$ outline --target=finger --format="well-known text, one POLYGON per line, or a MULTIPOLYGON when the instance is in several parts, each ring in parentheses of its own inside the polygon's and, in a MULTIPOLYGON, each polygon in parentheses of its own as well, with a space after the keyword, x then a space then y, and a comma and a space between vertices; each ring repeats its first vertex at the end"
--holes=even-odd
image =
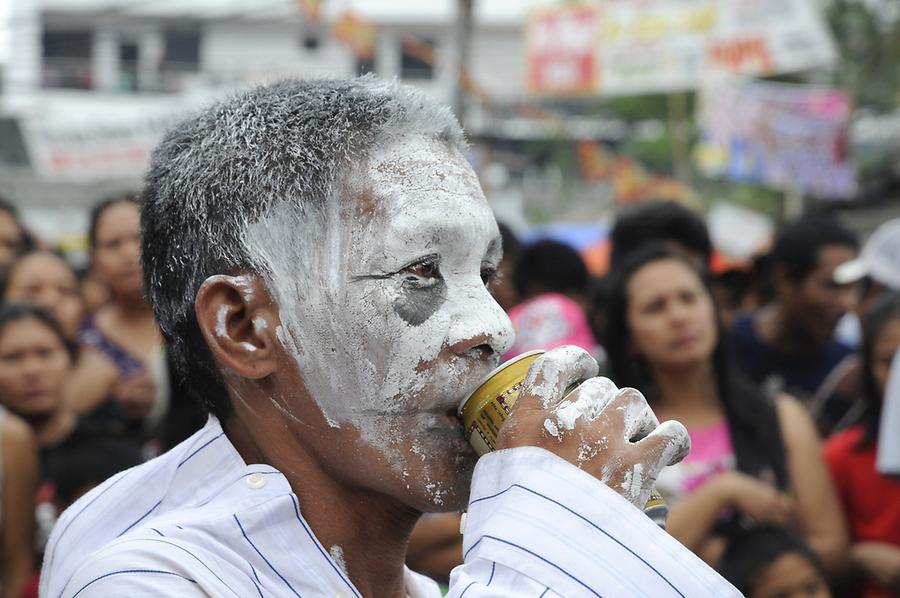
POLYGON ((581 419, 589 422, 596 419, 618 390, 613 382, 607 378, 595 377, 587 380, 552 409, 552 416, 548 419, 553 427, 559 430, 573 430, 581 419))
POLYGON ((573 346, 563 346, 546 353, 536 360, 529 370, 525 380, 516 405, 516 409, 546 409, 561 399, 565 391, 569 386, 582 380, 596 376, 599 370, 597 362, 583 349, 573 346))
POLYGON ((668 420, 655 428, 644 438, 636 443, 636 447, 640 447, 652 476, 656 477, 663 467, 678 463, 690 452, 691 446, 690 437, 684 425, 675 420, 668 420))
POLYGON ((605 410, 613 422, 620 424, 625 439, 632 442, 642 439, 659 426, 659 422, 641 393, 634 388, 622 388, 613 398, 605 410))
POLYGON ((582 403, 585 417, 590 420, 595 419, 611 400, 615 397, 619 390, 612 380, 608 378, 597 376, 588 379, 578 386, 567 398, 577 403, 582 403))

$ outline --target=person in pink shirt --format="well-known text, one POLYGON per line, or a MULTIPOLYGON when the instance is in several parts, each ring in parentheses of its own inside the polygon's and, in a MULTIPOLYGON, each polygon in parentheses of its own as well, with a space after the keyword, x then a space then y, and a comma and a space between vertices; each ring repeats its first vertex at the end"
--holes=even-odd
POLYGON ((731 351, 722 329, 708 280, 691 259, 666 244, 652 244, 633 253, 613 272, 605 344, 610 364, 610 377, 622 386, 634 387, 645 394, 658 419, 683 421, 691 438, 692 452, 676 466, 667 469, 657 478, 656 487, 669 504, 667 532, 710 563, 716 565, 730 542, 743 530, 762 523, 794 527, 821 559, 830 573, 842 568, 846 547, 846 536, 838 499, 820 452, 819 439, 810 416, 796 400, 785 395, 771 398, 743 379, 734 366, 731 351))
POLYGON ((515 268, 513 283, 523 301, 508 311, 515 330, 515 342, 503 358, 509 358, 526 351, 538 349, 548 350, 565 345, 574 345, 582 348, 593 354, 597 353, 597 343, 585 312, 588 274, 582 258, 574 249, 561 242, 547 240, 536 243, 524 250, 515 268))

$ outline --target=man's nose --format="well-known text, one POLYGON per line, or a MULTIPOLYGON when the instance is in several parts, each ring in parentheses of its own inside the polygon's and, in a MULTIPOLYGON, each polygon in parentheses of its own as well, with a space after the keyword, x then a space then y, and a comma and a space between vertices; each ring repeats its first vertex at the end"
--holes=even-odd
POLYGON ((484 286, 480 285, 478 289, 473 289, 468 292, 458 301, 449 332, 449 344, 452 351, 459 355, 479 353, 478 357, 502 356, 512 345, 514 333, 510 319, 484 286))
POLYGON ((835 303, 841 313, 845 313, 853 309, 856 305, 857 300, 854 289, 851 284, 841 287, 837 290, 835 303))

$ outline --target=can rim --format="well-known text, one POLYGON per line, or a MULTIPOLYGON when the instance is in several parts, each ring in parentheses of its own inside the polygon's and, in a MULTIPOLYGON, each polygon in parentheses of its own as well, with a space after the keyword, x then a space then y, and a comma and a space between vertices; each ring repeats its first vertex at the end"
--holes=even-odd
POLYGON ((514 357, 499 365, 481 379, 472 391, 468 393, 460 403, 457 409, 457 415, 461 416, 465 405, 473 395, 477 393, 481 388, 487 382, 496 374, 500 371, 519 361, 528 357, 545 353, 546 351, 538 349, 522 353, 514 357))

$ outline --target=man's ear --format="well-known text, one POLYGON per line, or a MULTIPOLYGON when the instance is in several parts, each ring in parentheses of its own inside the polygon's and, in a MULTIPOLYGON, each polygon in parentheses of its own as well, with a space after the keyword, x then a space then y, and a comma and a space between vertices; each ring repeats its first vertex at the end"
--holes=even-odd
POLYGON ((198 290, 195 301, 195 312, 198 325, 214 358, 223 367, 247 379, 261 379, 277 371, 277 359, 275 331, 278 324, 276 307, 265 285, 254 275, 231 276, 225 275, 215 275, 206 279, 198 290))

